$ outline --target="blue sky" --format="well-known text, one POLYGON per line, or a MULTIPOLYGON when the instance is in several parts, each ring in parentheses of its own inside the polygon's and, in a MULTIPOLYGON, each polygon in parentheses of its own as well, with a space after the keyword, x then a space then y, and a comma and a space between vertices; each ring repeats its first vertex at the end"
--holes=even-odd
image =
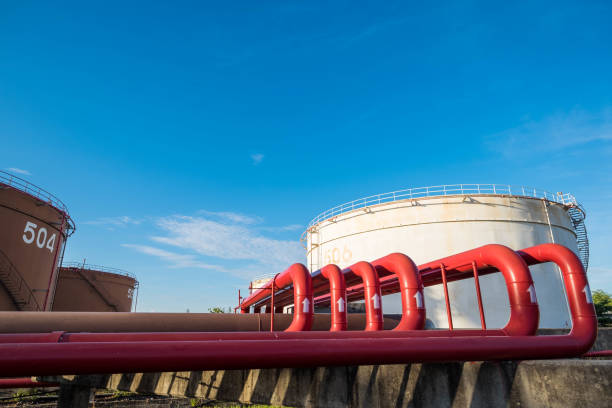
POLYGON ((329 207, 362 196, 414 186, 461 183, 505 183, 573 193, 586 208, 591 243, 590 286, 612 291, 611 211, 612 193, 612 5, 608 2, 549 2, 493 5, 489 2, 451 2, 425 6, 400 2, 232 2, 13 2, 0 3, 0 168, 25 170, 24 177, 54 193, 67 204, 78 230, 69 241, 66 258, 135 271, 141 282, 139 311, 204 311, 211 306, 235 306, 236 288, 246 286, 249 276, 276 271, 305 257, 298 240, 310 218, 329 207))

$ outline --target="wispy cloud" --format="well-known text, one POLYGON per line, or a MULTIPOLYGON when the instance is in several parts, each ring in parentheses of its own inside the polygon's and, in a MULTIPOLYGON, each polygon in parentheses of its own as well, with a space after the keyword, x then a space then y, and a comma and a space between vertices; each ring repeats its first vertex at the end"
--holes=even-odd
POLYGON ((116 217, 105 217, 99 218, 95 220, 87 221, 83 222, 83 224, 101 226, 112 229, 115 227, 125 227, 129 225, 139 225, 142 221, 141 219, 137 219, 129 216, 118 216, 116 217))
POLYGON ((18 174, 23 175, 31 175, 31 173, 27 170, 22 169, 14 167, 9 167, 11 168, 6 168, 7 171, 18 174))
POLYGON ((264 154, 258 153, 254 153, 256 154, 251 154, 251 157, 253 165, 257 165, 261 163, 262 162, 264 158, 264 154))
POLYGON ((575 109, 567 113, 560 113, 546 117, 540 120, 526 120, 519 126, 494 134, 487 138, 487 143, 492 149, 512 156, 517 150, 536 153, 547 151, 553 151, 600 141, 612 141, 612 108, 607 108, 598 113, 590 113, 583 110, 575 109))
POLYGON ((130 248, 145 254, 154 256, 168 262, 172 268, 195 268, 217 270, 223 270, 222 266, 208 264, 198 261, 194 255, 184 254, 180 254, 151 246, 131 244, 122 244, 123 247, 130 248))
MULTIPOLYGON (((296 262, 304 262, 305 258, 304 250, 299 242, 266 237, 266 232, 276 232, 293 231, 301 229, 303 225, 293 224, 277 227, 269 227, 258 225, 263 219, 258 217, 231 212, 216 212, 201 210, 195 216, 175 215, 156 219, 155 225, 162 232, 149 238, 155 245, 126 243, 121 246, 164 260, 171 268, 194 268, 225 273, 245 279, 251 279, 256 276, 282 270, 296 262)), ((125 220, 118 217, 109 219, 120 223, 125 220)))
POLYGON ((276 232, 295 231, 300 230, 304 228, 304 226, 300 224, 291 224, 287 225, 278 227, 263 227, 259 228, 260 230, 265 231, 276 232))
POLYGON ((264 220, 260 217, 256 217, 232 212, 214 212, 205 210, 201 210, 197 213, 209 217, 214 218, 223 221, 228 221, 241 224, 257 224, 262 222, 264 220))
POLYGON ((263 236, 253 229, 244 225, 225 223, 200 217, 182 216, 173 216, 160 219, 157 224, 161 229, 167 232, 167 236, 155 236, 151 238, 156 242, 194 251, 202 255, 231 260, 250 260, 269 265, 286 265, 302 259, 304 255, 303 249, 298 242, 294 241, 277 240, 263 236))

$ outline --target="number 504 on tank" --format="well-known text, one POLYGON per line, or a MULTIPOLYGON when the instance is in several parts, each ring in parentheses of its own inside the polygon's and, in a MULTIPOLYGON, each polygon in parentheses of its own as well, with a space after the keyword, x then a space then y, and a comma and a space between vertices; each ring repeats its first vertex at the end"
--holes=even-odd
POLYGON ((28 221, 26 223, 22 237, 23 241, 27 244, 35 243, 38 248, 45 248, 52 252, 53 252, 56 238, 56 232, 48 238, 48 232, 46 228, 42 227, 38 228, 38 225, 32 222, 28 221))

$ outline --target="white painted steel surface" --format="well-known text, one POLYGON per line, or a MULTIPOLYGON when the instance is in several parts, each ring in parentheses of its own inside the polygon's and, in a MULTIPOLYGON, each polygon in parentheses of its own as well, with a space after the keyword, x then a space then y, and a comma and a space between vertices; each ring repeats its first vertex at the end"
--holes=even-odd
MULTIPOLYGON (((491 243, 502 244, 516 250, 543 243, 553 242, 561 244, 578 253, 576 237, 565 202, 551 202, 549 197, 539 198, 492 194, 460 194, 437 197, 424 197, 365 206, 351 211, 343 211, 330 218, 312 223, 307 232, 307 250, 308 266, 312 272, 331 262, 343 268, 361 260, 370 261, 394 252, 403 252, 419 264, 491 243)), ((571 323, 559 272, 552 263, 531 267, 540 308, 540 328, 570 327, 571 323)), ((509 315, 508 295, 501 274, 493 274, 480 278, 487 326, 491 328, 504 327, 509 315)), ((473 279, 449 284, 453 321, 455 328, 481 327, 473 279)), ((443 291, 441 286, 425 288, 427 317, 435 327, 448 327, 443 291)), ((383 297, 383 312, 388 313, 401 313, 401 302, 398 294, 383 297)))

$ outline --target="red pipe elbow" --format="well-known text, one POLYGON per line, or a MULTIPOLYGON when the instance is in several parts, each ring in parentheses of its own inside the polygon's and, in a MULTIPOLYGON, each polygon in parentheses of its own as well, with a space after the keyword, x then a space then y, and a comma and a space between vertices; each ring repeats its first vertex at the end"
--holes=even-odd
MULTIPOLYGON (((285 331, 299 331, 310 330, 312 326, 314 305, 313 304, 312 282, 310 273, 304 265, 296 263, 277 276, 275 284, 277 290, 284 288, 293 284, 294 302, 294 314, 292 323, 285 331)), ((253 306, 254 312, 259 313, 262 303, 257 303, 271 296, 271 291, 272 281, 269 281, 260 289, 242 301, 240 307, 242 312, 247 314, 250 307, 253 306)))
POLYGON ((496 267, 503 275, 507 285, 510 307, 510 317, 508 323, 502 330, 509 335, 535 335, 539 324, 539 308, 535 291, 535 287, 529 269, 526 264, 520 256, 509 248, 501 245, 492 244, 480 248, 479 256, 476 260, 478 266, 490 265, 496 267))
POLYGON ((399 323, 393 330, 403 331, 404 330, 421 330, 425 327, 426 314, 423 291, 423 284, 420 278, 417 267, 409 257, 400 253, 394 253, 374 261, 373 260, 372 264, 378 273, 383 271, 387 274, 395 274, 399 282, 402 304, 402 317, 399 323))
POLYGON ((276 278, 276 285, 278 289, 283 288, 293 284, 294 292, 294 310, 293 321, 285 331, 307 331, 311 329, 313 320, 314 308, 313 302, 312 281, 311 276, 307 268, 299 263, 294 264, 276 278))
POLYGON ((597 336, 597 319, 586 274, 581 261, 572 251, 565 247, 557 244, 543 244, 527 248, 517 252, 525 261, 529 265, 547 262, 554 262, 560 269, 562 274, 572 320, 572 327, 570 335, 576 339, 576 349, 578 353, 585 353, 591 348, 597 336))
POLYGON ((364 284, 364 289, 366 316, 366 331, 377 331, 383 329, 382 298, 380 284, 377 272, 371 264, 366 262, 361 261, 348 268, 345 272, 351 271, 362 279, 364 284))
POLYGON ((346 286, 343 273, 337 265, 331 264, 321 268, 321 275, 325 278, 329 280, 331 303, 331 324, 330 331, 344 331, 347 329, 346 292, 346 286))
POLYGON ((496 244, 490 244, 425 264, 419 267, 422 280, 437 283, 441 283, 440 264, 445 264, 449 281, 458 280, 454 277, 458 275, 460 280, 472 274, 472 262, 476 262, 477 269, 484 269, 492 267, 499 270, 503 276, 507 287, 510 306, 510 316, 508 322, 502 331, 510 336, 531 335, 536 333, 539 322, 539 310, 534 286, 530 271, 525 262, 517 253, 505 246, 496 244))

